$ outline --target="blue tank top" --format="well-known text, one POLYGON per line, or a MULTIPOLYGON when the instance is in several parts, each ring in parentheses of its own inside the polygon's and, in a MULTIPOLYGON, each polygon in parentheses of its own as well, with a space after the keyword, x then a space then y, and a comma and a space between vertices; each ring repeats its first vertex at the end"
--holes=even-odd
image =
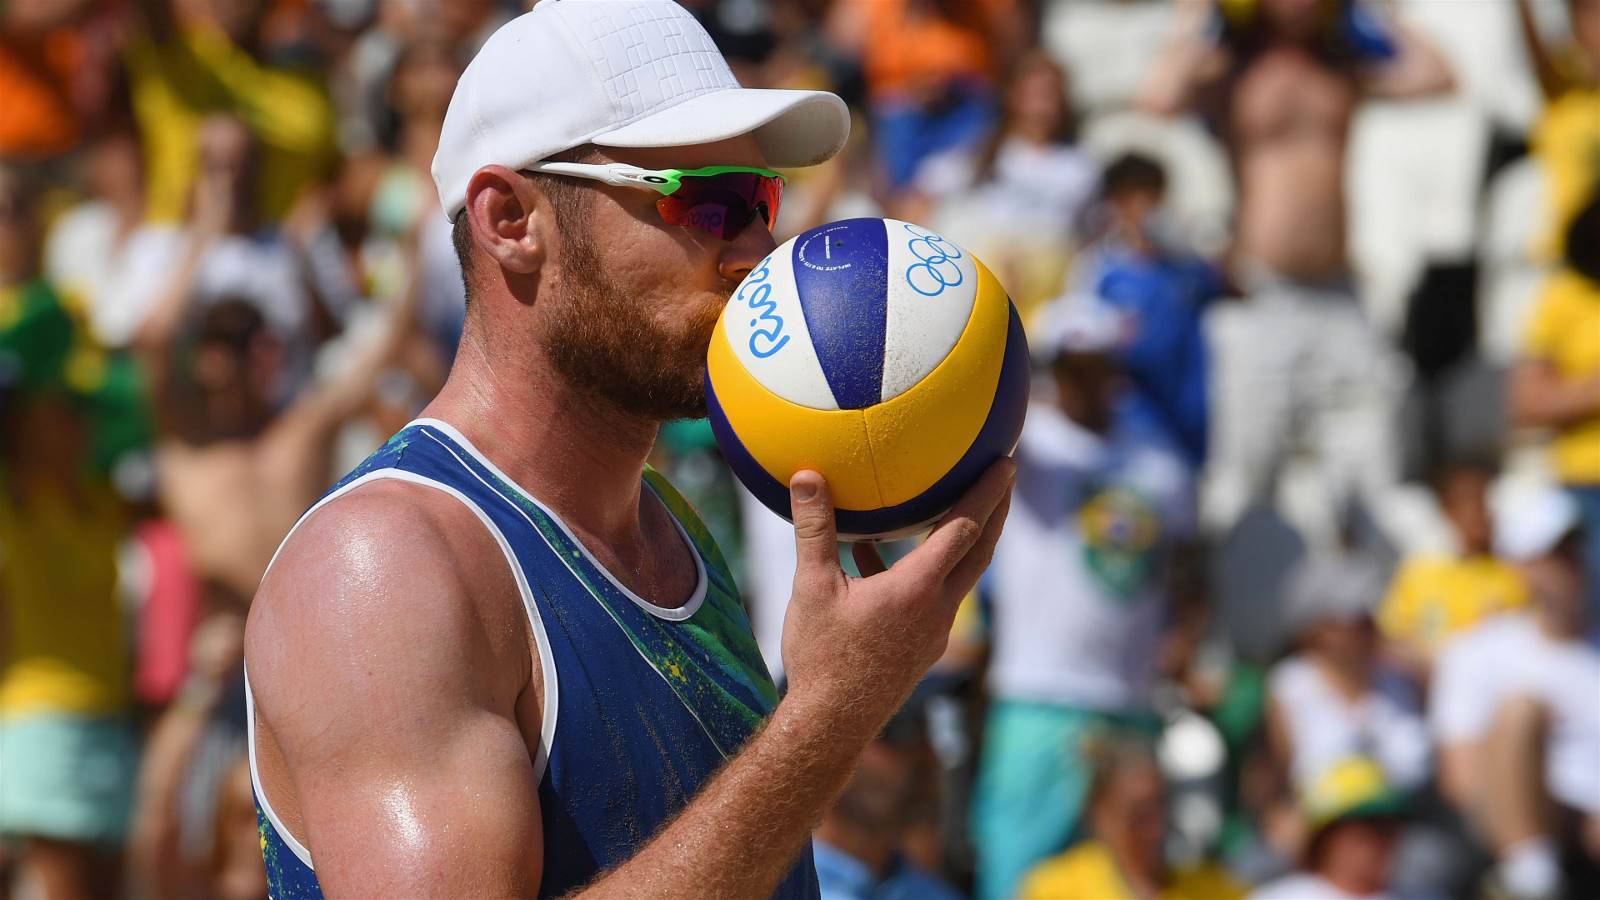
MULTIPOLYGON (((698 583, 690 601, 676 610, 656 607, 629 591, 593 558, 556 515, 516 485, 448 423, 423 418, 407 426, 329 491, 308 513, 371 480, 398 479, 449 493, 473 511, 499 544, 511 565, 539 651, 545 689, 541 742, 534 760, 543 829, 542 897, 563 896, 633 856, 734 756, 776 706, 777 693, 761 658, 729 570, 696 512, 657 472, 645 470, 645 484, 667 508, 696 556, 698 583)), ((262 849, 272 900, 322 898, 309 851, 282 826, 263 790, 256 770, 253 699, 246 682, 252 771, 262 849)), ((809 845, 774 895, 783 898, 816 898, 819 892, 809 845)))

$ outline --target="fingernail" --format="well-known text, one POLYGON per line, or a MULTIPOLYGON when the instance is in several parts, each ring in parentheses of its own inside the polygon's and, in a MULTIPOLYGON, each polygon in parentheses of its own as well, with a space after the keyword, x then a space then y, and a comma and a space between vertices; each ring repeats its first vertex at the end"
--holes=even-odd
POLYGON ((802 503, 811 501, 817 495, 817 485, 809 481, 803 481, 793 486, 793 493, 795 500, 802 503))

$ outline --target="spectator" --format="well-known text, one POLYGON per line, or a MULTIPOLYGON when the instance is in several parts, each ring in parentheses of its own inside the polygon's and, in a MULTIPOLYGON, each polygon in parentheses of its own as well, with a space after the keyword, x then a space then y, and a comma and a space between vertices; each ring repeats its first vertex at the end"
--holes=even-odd
POLYGON ((1167 836, 1166 786, 1155 757, 1144 739, 1108 735, 1093 746, 1094 776, 1088 792, 1087 817, 1092 839, 1039 865, 1022 881, 1021 900, 1133 900, 1140 897, 1161 900, 1237 900, 1245 891, 1221 868, 1208 864, 1172 868, 1165 860, 1164 843, 1167 836))
POLYGON ((1430 721, 1439 746, 1441 774, 1447 795, 1476 822, 1497 853, 1499 884, 1513 897, 1560 897, 1563 879, 1569 896, 1594 896, 1600 885, 1600 751, 1600 631, 1584 600, 1583 577, 1577 557, 1582 528, 1575 501, 1557 490, 1544 489, 1525 496, 1511 508, 1498 538, 1502 555, 1518 562, 1532 593, 1529 608, 1484 621, 1449 645, 1440 659, 1431 690, 1430 721))
POLYGON ((1283 615, 1298 649, 1274 667, 1269 676, 1268 741, 1274 764, 1289 776, 1289 803, 1339 760, 1352 755, 1369 756, 1382 768, 1386 783, 1406 792, 1422 787, 1429 775, 1429 745, 1417 701, 1405 679, 1381 662, 1376 626, 1372 614, 1382 596, 1387 573, 1372 559, 1354 555, 1313 555, 1291 576, 1283 615))
MULTIPOLYGON (((1012 64, 1001 91, 1001 123, 986 140, 976 145, 946 152, 927 160, 915 182, 915 191, 930 203, 934 222, 942 232, 980 255, 1006 286, 1025 319, 1061 290, 1080 218, 1092 196, 1098 175, 1094 162, 1076 146, 1076 124, 1066 72, 1059 63, 1037 50, 1025 53, 1012 64)), ((903 215, 921 222, 922 213, 909 203, 903 215)))
POLYGON ((156 458, 162 504, 182 533, 198 575, 207 583, 214 603, 236 608, 250 598, 280 538, 328 483, 332 435, 365 407, 378 378, 410 339, 417 291, 409 290, 398 299, 381 331, 340 373, 285 399, 285 372, 295 331, 272 327, 278 300, 257 300, 274 286, 260 283, 266 275, 282 273, 282 268, 252 269, 249 257, 213 256, 209 245, 227 248, 229 239, 216 234, 238 215, 227 210, 227 190, 196 194, 201 205, 187 254, 137 333, 135 342, 149 374, 161 426, 156 458))
POLYGON ((370 219, 375 229, 389 238, 402 238, 414 228, 420 228, 420 273, 423 293, 419 300, 421 323, 440 348, 442 359, 453 358, 464 320, 465 296, 459 263, 451 239, 451 223, 438 213, 430 170, 444 115, 462 65, 446 43, 419 40, 403 48, 393 70, 388 97, 398 121, 397 158, 388 165, 372 199, 370 219))
POLYGON ((134 0, 141 26, 128 46, 127 63, 134 112, 144 141, 148 178, 148 216, 159 224, 182 220, 196 174, 205 170, 199 131, 208 117, 220 113, 247 122, 260 149, 259 165, 253 170, 247 193, 263 221, 275 222, 287 215, 303 190, 327 175, 333 158, 335 130, 332 109, 320 77, 303 65, 274 57, 276 49, 265 40, 266 0, 200 0, 191 4, 172 0, 134 0))
POLYGON ((95 310, 113 286, 114 273, 125 264, 122 254, 144 219, 143 168, 137 136, 129 131, 110 132, 86 149, 82 168, 88 197, 57 219, 50 229, 44 251, 44 265, 47 276, 89 309, 95 310))
POLYGON ((1232 159, 1239 192, 1238 231, 1232 251, 1233 275, 1246 292, 1247 302, 1218 311, 1212 475, 1207 484, 1207 517, 1215 528, 1228 529, 1252 503, 1272 500, 1282 464, 1298 438, 1317 449, 1329 518, 1301 523, 1310 538, 1333 544, 1337 530, 1336 514, 1354 494, 1391 530, 1385 493, 1397 480, 1392 415, 1400 386, 1392 353, 1366 320, 1350 277, 1346 228, 1347 137, 1363 96, 1414 97, 1450 90, 1453 77, 1440 56, 1421 39, 1399 25, 1365 43, 1350 40, 1349 18, 1363 10, 1342 0, 1265 0, 1249 4, 1218 4, 1221 28, 1208 21, 1167 48, 1141 91, 1141 107, 1167 116, 1198 107, 1206 112, 1232 159))
POLYGON ((41 162, 75 150, 111 99, 115 55, 106 33, 112 5, 88 0, 60 0, 48 3, 9 3, 0 8, 0 111, 0 158, 41 162))
POLYGON ((897 196, 913 183, 923 162, 934 154, 975 144, 992 126, 995 113, 994 87, 999 67, 1019 42, 1018 4, 1012 0, 983 0, 977 3, 947 0, 854 0, 851 10, 857 17, 877 155, 890 193, 897 196))
POLYGON ((1509 394, 1512 417, 1522 424, 1552 429, 1555 433, 1552 449, 1556 474, 1573 494, 1586 528, 1587 543, 1583 549, 1591 605, 1600 613, 1600 196, 1599 192, 1573 219, 1567 233, 1565 266, 1553 276, 1537 303, 1527 335, 1525 355, 1512 372, 1509 394))
POLYGON ((1380 630, 1397 659, 1418 676, 1426 676, 1445 641, 1488 616, 1526 605, 1527 588, 1517 571, 1493 555, 1493 531, 1486 495, 1498 471, 1491 463, 1464 459, 1440 464, 1431 478, 1433 490, 1459 544, 1456 554, 1416 556, 1405 561, 1391 583, 1377 619, 1380 630))
POLYGON ((1012 512, 989 571, 994 640, 989 672, 991 701, 974 800, 974 840, 978 857, 978 895, 984 898, 1013 897, 1025 872, 1075 839, 1091 774, 1084 752, 1085 741, 1107 726, 1154 730, 1151 690, 1168 598, 1167 556, 1192 527, 1192 492, 1183 463, 1158 443, 1119 424, 1114 412, 1123 384, 1114 356, 1122 341, 1120 318, 1101 306, 1066 301, 1048 309, 1037 347, 1053 375, 1054 403, 1032 403, 1017 451, 1018 472, 1012 512))
POLYGON ((189 218, 184 227, 148 223, 129 236, 122 264, 109 274, 110 289, 94 299, 90 314, 98 336, 113 347, 136 343, 142 330, 167 327, 154 319, 192 299, 203 306, 226 296, 245 299, 256 307, 291 352, 290 379, 303 379, 313 343, 335 330, 335 314, 312 285, 304 253, 279 230, 264 223, 250 194, 259 157, 251 134, 239 120, 217 115, 208 119, 197 131, 201 169, 193 184, 189 218))
POLYGON ((1559 258, 1562 241, 1573 218, 1600 187, 1594 160, 1600 149, 1600 0, 1566 0, 1572 36, 1571 46, 1552 50, 1541 37, 1529 0, 1517 0, 1517 11, 1527 53, 1548 106, 1530 136, 1531 149, 1541 163, 1547 179, 1550 216, 1550 228, 1541 236, 1546 258, 1559 258))
POLYGON ((847 786, 817 828, 813 845, 822 900, 957 900, 960 895, 954 889, 911 863, 901 851, 907 832, 934 781, 936 762, 928 736, 925 700, 915 695, 890 721, 876 740, 869 744, 847 786))
POLYGON ((1223 290, 1221 273, 1180 246, 1166 224, 1167 175, 1158 162, 1135 152, 1112 161, 1101 179, 1095 252, 1086 265, 1085 281, 1104 303, 1124 314, 1131 336, 1120 357, 1131 379, 1130 414, 1164 435, 1196 470, 1207 459, 1210 355, 1201 326, 1201 314, 1223 290))
POLYGON ((1307 787, 1302 804, 1311 832, 1300 871, 1263 886, 1251 895, 1249 900, 1381 900, 1397 896, 1390 892, 1391 870, 1405 808, 1402 798, 1386 784, 1381 766, 1371 760, 1355 757, 1334 762, 1307 787))
POLYGON ((50 283, 38 277, 39 228, 33 191, 13 170, 0 167, 0 600, 0 630, 7 642, 0 660, 0 837, 20 844, 20 873, 49 900, 111 896, 119 889, 119 846, 126 833, 137 750, 130 714, 127 642, 118 605, 116 555, 129 515, 105 472, 92 465, 94 382, 105 363, 82 339, 50 283))

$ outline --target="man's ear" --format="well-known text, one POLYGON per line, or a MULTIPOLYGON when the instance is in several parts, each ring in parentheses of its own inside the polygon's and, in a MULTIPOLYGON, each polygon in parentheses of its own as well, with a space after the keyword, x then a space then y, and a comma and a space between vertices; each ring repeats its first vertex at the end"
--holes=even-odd
POLYGON ((478 170, 469 181, 465 213, 469 218, 470 232, 475 243, 504 270, 515 275, 535 275, 544 260, 548 230, 541 227, 550 211, 544 197, 527 178, 503 166, 491 165, 478 170))

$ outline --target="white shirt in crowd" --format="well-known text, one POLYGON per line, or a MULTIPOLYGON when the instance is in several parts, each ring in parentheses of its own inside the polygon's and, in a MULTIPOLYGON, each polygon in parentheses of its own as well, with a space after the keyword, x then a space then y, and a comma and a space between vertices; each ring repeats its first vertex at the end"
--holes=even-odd
POLYGON ((1403 900, 1399 896, 1385 892, 1365 895, 1355 895, 1343 891, 1319 876, 1308 873, 1295 873, 1263 885, 1247 896, 1249 900, 1403 900))
POLYGON ((1041 240, 1058 241, 1069 238, 1084 207, 1093 199, 1099 183, 1099 169, 1089 156, 1073 145, 1060 144, 1041 146, 1016 138, 1004 140, 996 154, 992 177, 979 184, 975 183, 978 160, 970 150, 946 152, 927 161, 919 171, 916 186, 920 191, 941 201, 940 219, 977 219, 986 227, 1041 240))
MULTIPOLYGON (((311 300, 306 287, 306 274, 298 257, 286 241, 268 232, 258 236, 228 235, 218 239, 203 255, 194 275, 193 286, 199 304, 213 303, 233 295, 254 303, 273 330, 287 338, 305 333, 311 310, 311 300)), ((131 341, 173 279, 191 237, 182 229, 170 226, 144 226, 131 235, 98 296, 91 298, 90 320, 97 337, 108 346, 124 346, 131 341)))
POLYGON ((1167 599, 1161 561, 1174 538, 1192 532, 1194 521, 1192 485, 1182 462, 1164 448, 1120 431, 1104 438, 1073 423, 1053 403, 1031 405, 1016 454, 1018 469, 1011 510, 984 587, 993 595, 994 621, 990 683, 994 696, 1108 711, 1143 708, 1147 703, 1167 599))
POLYGON ((1410 687, 1396 674, 1380 669, 1363 697, 1353 704, 1341 696, 1309 659, 1297 653, 1274 666, 1269 679, 1269 695, 1287 729, 1292 755, 1292 774, 1296 785, 1310 784, 1336 762, 1356 755, 1371 757, 1382 767, 1389 783, 1401 791, 1421 786, 1430 773, 1430 747, 1426 726, 1410 687))
POLYGON ((1550 725, 1546 762, 1546 782, 1551 795, 1565 805, 1589 814, 1600 814, 1600 650, 1592 640, 1553 641, 1542 634, 1530 613, 1508 613, 1489 619, 1447 644, 1435 669, 1430 696, 1430 726, 1440 744, 1475 742, 1487 734, 1502 702, 1511 696, 1528 695, 1541 702, 1548 712, 1550 725))

